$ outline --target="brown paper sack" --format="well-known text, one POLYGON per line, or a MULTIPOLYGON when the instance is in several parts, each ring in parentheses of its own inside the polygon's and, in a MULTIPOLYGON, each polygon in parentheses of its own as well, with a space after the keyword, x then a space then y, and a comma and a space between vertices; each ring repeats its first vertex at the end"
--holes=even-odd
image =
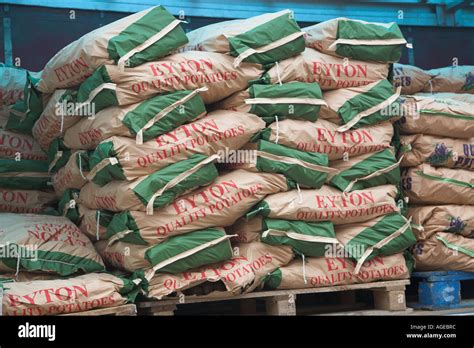
POLYGON ((351 59, 347 61, 341 58, 325 54, 310 48, 306 48, 300 55, 283 60, 270 69, 265 75, 265 80, 271 83, 298 81, 305 82, 317 82, 323 90, 363 86, 373 82, 387 78, 389 69, 389 64, 365 62, 351 59))
POLYGON ((418 271, 459 271, 474 272, 474 239, 466 238, 462 236, 449 233, 438 232, 428 239, 418 243, 413 249, 413 254, 415 261, 415 269, 418 271))
POLYGON ((234 251, 240 254, 227 261, 212 265, 205 266, 191 271, 173 275, 174 274, 158 273, 152 278, 149 284, 149 288, 148 297, 159 299, 176 292, 181 292, 189 289, 188 294, 193 294, 206 295, 214 297, 228 297, 239 294, 250 292, 260 286, 264 277, 278 268, 288 264, 292 259, 294 255, 290 248, 286 246, 272 246, 262 243, 255 242, 246 244, 239 244, 234 247, 234 251), (211 286, 199 287, 199 285, 209 282, 213 284, 211 286), (210 293, 203 293, 209 291, 210 289, 210 293))
POLYGON ((419 134, 414 135, 402 136, 400 138, 402 149, 401 155, 404 155, 400 166, 416 166, 422 163, 426 163, 438 167, 456 168, 474 171, 474 138, 468 139, 457 139, 419 134))
POLYGON ((393 134, 393 125, 389 122, 385 122, 375 125, 342 132, 337 131, 338 125, 328 121, 320 119, 315 122, 288 119, 280 122, 273 122, 267 129, 267 133, 263 135, 273 142, 307 152, 316 152, 328 154, 329 160, 343 159, 346 156, 351 157, 367 153, 377 152, 389 147, 393 134))
POLYGON ((430 238, 435 234, 439 232, 448 232, 461 235, 467 238, 474 238, 474 207, 466 205, 435 205, 431 206, 425 206, 411 207, 408 209, 407 216, 412 218, 412 229, 419 241, 422 241, 430 238))
POLYGON ((410 203, 419 204, 463 204, 474 205, 474 172, 460 169, 451 169, 439 167, 435 168, 427 164, 423 164, 416 167, 403 168, 401 172, 402 174, 402 186, 410 203))
POLYGON ((328 258, 307 258, 304 267, 301 259, 297 259, 293 261, 287 266, 280 268, 281 276, 281 280, 276 289, 293 289, 308 288, 327 287, 360 283, 366 283, 387 280, 408 279, 410 276, 403 254, 397 254, 383 257, 379 256, 369 261, 365 262, 357 275, 354 274, 355 264, 353 260, 340 257, 328 258))

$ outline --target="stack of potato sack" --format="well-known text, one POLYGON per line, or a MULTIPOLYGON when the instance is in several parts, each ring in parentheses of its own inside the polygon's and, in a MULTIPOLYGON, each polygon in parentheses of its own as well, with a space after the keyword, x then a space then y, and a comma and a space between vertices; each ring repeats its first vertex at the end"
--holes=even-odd
MULTIPOLYGON (((423 90, 430 93, 420 93, 404 96, 404 115, 400 121, 400 146, 399 156, 402 160, 402 185, 409 204, 408 216, 412 218, 412 226, 418 241, 413 250, 417 270, 424 271, 451 270, 474 271, 474 207, 474 88, 472 81, 474 67, 460 66, 456 67, 429 70, 430 78, 423 90)), ((410 80, 415 81, 417 77, 405 70, 410 80)))
POLYGON ((84 311, 96 308, 112 307, 132 301, 140 288, 141 279, 131 279, 106 273, 104 263, 91 242, 71 221, 64 217, 29 214, 0 213, 0 286, 2 293, 2 315, 16 316, 21 315, 51 315, 84 311))
POLYGON ((266 72, 257 84, 217 104, 219 108, 255 113, 268 124, 258 140, 245 147, 256 152, 256 164, 240 163, 233 166, 256 172, 280 172, 296 183, 296 189, 270 195, 259 203, 227 230, 231 234, 237 234, 240 248, 247 244, 261 243, 276 246, 288 246, 298 256, 291 263, 267 274, 266 283, 271 288, 296 288, 324 286, 407 278, 411 263, 406 263, 403 251, 416 242, 408 221, 400 214, 397 200, 400 177, 399 165, 391 145, 394 117, 386 110, 398 102, 399 90, 395 91, 387 79, 390 63, 399 59, 402 48, 406 43, 397 25, 362 22, 339 18, 304 29, 307 48, 300 55, 278 62, 266 72))
POLYGON ((34 88, 38 75, 19 68, 2 67, 0 69, 1 82, 0 89, 1 114, 0 137, 0 212, 25 213, 46 213, 55 214, 56 198, 51 187, 51 177, 48 172, 47 155, 31 135, 31 128, 43 108, 44 97, 34 88))
POLYGON ((393 69, 393 82, 395 87, 401 87, 401 93, 404 95, 412 95, 416 94, 421 96, 436 93, 438 97, 449 97, 453 94, 459 94, 453 98, 462 101, 466 101, 465 97, 469 98, 468 94, 474 94, 474 66, 452 66, 428 70, 424 70, 418 67, 396 63, 393 69))
MULTIPOLYGON (((201 28, 189 34, 189 43, 173 54, 132 67, 106 63, 97 69, 80 86, 75 97, 83 110, 93 104, 96 112, 94 118, 84 118, 65 130, 62 139, 53 145, 58 151, 70 152, 69 160, 57 173, 70 168, 62 177, 70 177, 74 185, 55 185, 56 192, 63 193, 62 205, 64 213, 78 223, 82 231, 95 240, 97 249, 109 267, 128 272, 141 272, 149 282, 148 292, 158 299, 179 289, 169 289, 169 279, 179 277, 185 272, 206 267, 228 267, 222 262, 237 262, 242 268, 269 253, 268 246, 259 244, 249 249, 233 250, 230 243, 231 236, 222 228, 232 224, 267 195, 292 189, 295 185, 282 174, 253 172, 238 168, 219 172, 215 162, 227 153, 240 149, 265 128, 265 121, 255 114, 214 108, 210 113, 210 105, 249 87, 249 82, 260 79, 265 66, 299 53, 305 49, 303 34, 288 10, 233 23, 201 28), (88 165, 81 168, 79 163, 88 165)), ((277 258, 260 273, 256 270, 228 286, 235 292, 254 289, 265 274, 288 262, 293 256, 290 248, 274 247, 277 258)), ((185 36, 174 45, 166 45, 169 52, 188 42, 185 36)), ((53 165, 64 161, 60 152, 53 165)))
MULTIPOLYGON (((7 125, 7 129, 25 129, 32 133, 41 148, 48 151, 49 163, 43 162, 42 173, 53 172, 52 183, 57 195, 62 195, 60 210, 66 216, 79 219, 74 202, 78 190, 85 184, 89 169, 89 160, 87 151, 72 151, 65 147, 63 139, 67 130, 81 121, 91 121, 90 117, 96 117, 101 108, 84 102, 79 98, 79 86, 93 73, 105 65, 112 65, 122 71, 164 56, 186 43, 187 39, 178 21, 162 7, 155 7, 125 18, 87 34, 58 52, 46 65, 39 81, 33 80, 32 76, 27 75, 27 86, 23 100, 12 107, 7 125), (43 107, 35 108, 44 95, 49 95, 49 102, 43 107)), ((80 273, 88 273, 77 278, 24 282, 5 283, 3 311, 9 314, 53 314, 86 310, 94 308, 115 306, 133 300, 139 282, 132 277, 125 278, 106 273, 95 273, 106 271, 102 259, 87 236, 65 217, 52 218, 45 221, 36 215, 9 216, 4 214, 1 226, 7 233, 5 243, 32 245, 38 249, 38 257, 33 261, 20 257, 6 260, 6 271, 17 270, 14 279, 28 280, 28 276, 19 278, 18 273, 23 269, 66 277, 80 273), (47 300, 39 299, 38 304, 31 300, 31 295, 43 291, 41 287, 45 287, 44 295, 47 300)), ((36 183, 42 176, 37 174, 29 181, 36 183)), ((16 183, 15 178, 6 181, 16 183)))

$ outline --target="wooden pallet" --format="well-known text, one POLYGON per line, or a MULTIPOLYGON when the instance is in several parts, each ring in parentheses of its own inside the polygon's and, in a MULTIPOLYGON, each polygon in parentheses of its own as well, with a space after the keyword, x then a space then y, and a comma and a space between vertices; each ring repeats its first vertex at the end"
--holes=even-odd
POLYGON ((296 315, 296 299, 298 295, 325 293, 343 292, 357 290, 369 290, 373 292, 375 308, 388 311, 406 311, 405 290, 406 285, 410 284, 409 280, 396 280, 359 284, 305 289, 262 291, 233 296, 225 296, 225 297, 213 295, 209 296, 181 296, 159 300, 142 301, 137 303, 138 311, 138 315, 152 315, 156 316, 173 315, 178 306, 194 303, 203 303, 221 301, 238 300, 240 303, 240 313, 243 315, 253 315, 257 314, 256 307, 256 300, 265 300, 265 315, 283 315, 292 316, 296 315))
POLYGON ((137 308, 135 304, 127 304, 123 305, 114 307, 102 308, 81 312, 62 314, 64 316, 108 316, 106 315, 113 316, 137 316, 137 308))
POLYGON ((438 271, 434 272, 414 272, 411 277, 420 279, 418 286, 418 303, 410 303, 410 307, 416 308, 434 310, 464 308, 472 307, 474 310, 474 299, 468 300, 463 300, 461 297, 461 286, 465 281, 474 280, 474 273, 455 271, 438 271))

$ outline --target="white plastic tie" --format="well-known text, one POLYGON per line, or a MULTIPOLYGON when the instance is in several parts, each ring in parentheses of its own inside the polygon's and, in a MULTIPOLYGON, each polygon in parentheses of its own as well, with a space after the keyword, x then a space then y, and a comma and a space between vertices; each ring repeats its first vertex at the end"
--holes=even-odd
POLYGON ((301 254, 302 258, 302 267, 303 275, 304 283, 307 284, 306 272, 305 265, 305 258, 304 254, 301 254))
POLYGON ((275 143, 276 144, 278 144, 279 140, 279 123, 278 116, 275 115, 276 130, 275 143))
POLYGON ((96 219, 96 239, 98 242, 100 238, 99 237, 100 221, 100 210, 97 210, 96 219))
POLYGON ((298 203, 301 204, 302 204, 303 200, 303 199, 300 187, 298 183, 296 185, 299 198, 299 199, 298 203))

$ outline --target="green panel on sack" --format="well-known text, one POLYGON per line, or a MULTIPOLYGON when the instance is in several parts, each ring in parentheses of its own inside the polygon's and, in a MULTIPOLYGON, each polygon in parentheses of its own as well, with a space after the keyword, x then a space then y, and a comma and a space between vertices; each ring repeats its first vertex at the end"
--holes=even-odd
MULTIPOLYGON (((375 172, 375 171, 383 169, 395 164, 397 161, 390 149, 384 149, 386 150, 380 151, 357 163, 350 168, 342 171, 331 179, 330 184, 336 187, 342 191, 344 191, 352 181, 369 175, 375 172)), ((371 187, 388 184, 398 185, 401 181, 400 168, 397 166, 388 172, 376 176, 372 178, 355 182, 350 190, 350 191, 359 190, 371 187)))
MULTIPOLYGON (((319 84, 315 83, 292 82, 292 83, 269 85, 252 85, 249 89, 250 98, 305 98, 317 100, 318 99, 322 100, 322 93, 319 84)), ((288 118, 305 119, 313 122, 317 120, 320 108, 320 105, 300 104, 252 104, 250 112, 264 118, 267 123, 276 116, 281 120, 288 118)))
POLYGON ((114 214, 107 227, 106 236, 107 240, 118 233, 126 231, 132 231, 124 236, 123 238, 120 238, 120 241, 133 244, 144 245, 149 244, 140 237, 140 231, 132 215, 129 211, 125 211, 117 214, 114 214))
POLYGON ((262 234, 262 242, 272 245, 286 245, 291 247, 298 254, 302 254, 306 256, 321 257, 325 255, 327 245, 337 244, 337 241, 332 222, 316 222, 292 221, 276 219, 264 219, 263 224, 263 230, 275 230, 295 233, 307 236, 330 238, 334 239, 333 243, 322 241, 306 241, 300 240, 284 235, 278 235, 268 234, 264 237, 262 234))
POLYGON ((257 216, 267 217, 270 214, 271 210, 268 204, 265 200, 262 200, 253 207, 251 209, 249 212, 247 212, 245 216, 247 220, 257 216))
POLYGON ((265 277, 264 280, 265 287, 271 289, 276 289, 280 286, 282 279, 282 273, 279 267, 278 269, 274 271, 265 277))
MULTIPOLYGON (((97 88, 106 83, 110 83, 112 82, 105 66, 101 66, 95 70, 93 74, 85 81, 80 85, 77 96, 77 103, 85 103, 88 99, 93 91, 97 88)), ((94 104, 94 109, 95 113, 96 113, 105 108, 110 106, 119 105, 116 94, 115 90, 109 89, 104 88, 97 94, 91 102, 94 104)))
MULTIPOLYGON (((372 227, 368 227, 359 233, 344 246, 344 248, 354 259, 359 260, 363 255, 358 252, 362 253, 366 250, 392 234, 406 224, 406 220, 398 213, 393 213, 386 215, 374 225, 372 227)), ((379 249, 374 249, 370 255, 364 260, 367 261, 378 255, 387 256, 399 253, 408 248, 416 243, 416 238, 409 226, 406 231, 389 242, 379 249)))
POLYGON ((55 173, 67 163, 72 153, 71 149, 67 149, 63 142, 63 138, 55 138, 49 146, 47 153, 48 158, 47 160, 50 166, 54 160, 55 164, 50 168, 50 172, 55 173))
MULTIPOLYGON (((301 31, 295 20, 291 17, 291 13, 286 13, 248 31, 228 38, 230 47, 230 55, 237 56, 249 49, 257 49, 270 44, 280 39, 301 31)), ((245 59, 244 62, 249 62, 263 64, 268 64, 288 58, 304 51, 305 47, 305 41, 302 35, 296 39, 266 52, 254 54, 245 59)))
MULTIPOLYGON (((79 272, 86 273, 105 271, 105 266, 91 259, 73 255, 62 252, 54 251, 36 250, 37 259, 20 258, 20 269, 24 269, 28 271, 35 271, 52 272, 64 276, 68 276, 79 272)), ((5 265, 13 270, 17 270, 17 264, 18 260, 15 256, 14 258, 0 258, 0 259, 5 265)), ((26 250, 24 254, 28 254, 26 250)))
MULTIPOLYGON (((163 6, 157 6, 126 28, 118 35, 113 37, 109 40, 107 49, 109 54, 109 58, 114 60, 116 64, 119 59, 138 46, 142 44, 175 20, 175 19, 163 6)), ((181 25, 177 25, 174 29, 145 49, 135 53, 126 63, 126 67, 134 67, 144 63, 164 56, 188 42, 187 37, 181 25)))
POLYGON ((77 225, 80 220, 80 216, 78 206, 75 201, 79 196, 80 190, 76 189, 66 189, 63 194, 58 204, 58 208, 60 215, 68 218, 77 225), (74 199, 74 203, 70 202, 74 199))
POLYGON ((28 134, 32 134, 32 130, 34 125, 41 115, 43 108, 43 102, 42 93, 40 92, 34 87, 39 80, 27 73, 27 82, 24 89, 24 96, 23 100, 18 100, 11 108, 7 122, 5 125, 5 129, 16 132, 28 134))
MULTIPOLYGON (((300 184, 314 188, 319 188, 323 185, 327 178, 328 174, 314 169, 310 169, 294 163, 285 163, 281 161, 268 159, 259 154, 257 157, 257 167, 259 171, 271 173, 280 173, 300 184)), ((257 145, 257 149, 261 152, 279 156, 283 156, 310 163, 316 165, 324 167, 328 167, 328 156, 324 154, 305 152, 294 149, 267 141, 263 140, 260 140, 257 145)))
POLYGON ((98 215, 99 221, 99 225, 103 227, 108 227, 112 220, 115 215, 115 213, 110 211, 104 210, 96 210, 96 220, 98 215))
POLYGON ((48 165, 46 161, 26 160, 17 161, 13 159, 0 159, 0 186, 4 188, 32 190, 42 190, 50 187, 51 178, 48 172, 48 165), (30 172, 33 175, 29 175, 30 172))
MULTIPOLYGON (((143 131, 143 141, 147 141, 169 132, 181 125, 192 121, 207 112, 203 101, 200 95, 196 94, 191 99, 180 105, 158 120, 149 128, 143 131)), ((123 119, 123 123, 129 130, 131 134, 135 135, 154 117, 162 110, 192 93, 192 91, 179 91, 164 95, 159 95, 141 102, 135 109, 127 113, 123 119)))
MULTIPOLYGON (((338 114, 344 124, 345 124, 352 120, 356 115, 377 105, 383 102, 393 95, 394 93, 392 84, 386 80, 382 80, 368 91, 360 94, 346 101, 338 110, 338 114)), ((369 116, 364 117, 357 122, 352 128, 357 128, 363 126, 371 125, 388 120, 392 117, 396 117, 399 115, 391 115, 386 108, 373 113, 369 116)))
MULTIPOLYGON (((338 25, 337 36, 338 39, 373 40, 405 39, 398 25, 395 23, 387 27, 374 24, 348 20, 341 20, 338 25)), ((366 61, 396 62, 400 60, 404 44, 388 45, 357 45, 337 44, 336 53, 341 56, 366 61)))
MULTIPOLYGON (((96 173, 92 181, 99 186, 103 186, 109 182, 113 180, 124 180, 126 179, 122 169, 120 163, 114 164, 115 165, 109 164, 96 173)), ((103 160, 117 156, 113 146, 113 142, 106 141, 99 144, 96 148, 96 150, 91 153, 89 157, 89 165, 91 170, 103 160)))
POLYGON ((410 274, 411 274, 415 266, 415 260, 410 250, 405 250, 403 254, 407 268, 410 274))
MULTIPOLYGON (((180 174, 190 170, 208 157, 200 154, 194 154, 188 159, 174 163, 148 176, 136 186, 133 190, 135 194, 143 203, 146 206, 153 195, 180 174)), ((211 162, 206 164, 190 175, 182 180, 176 186, 171 187, 164 191, 162 195, 154 199, 153 207, 158 208, 169 204, 177 197, 191 189, 209 184, 217 178, 218 172, 215 164, 211 162)))
POLYGON ((79 168, 84 172, 88 172, 90 169, 89 159, 89 155, 91 155, 93 151, 88 151, 86 152, 80 152, 76 153, 76 163, 78 167, 79 168))
MULTIPOLYGON (((167 240, 148 249, 145 254, 146 259, 154 266, 175 256, 202 245, 222 237, 226 235, 224 231, 215 229, 204 229, 181 235, 171 237, 167 240)), ((157 270, 160 274, 164 272, 174 274, 205 265, 211 264, 229 259, 233 256, 229 239, 226 239, 215 245, 201 250, 196 253, 174 262, 164 267, 157 270)))

